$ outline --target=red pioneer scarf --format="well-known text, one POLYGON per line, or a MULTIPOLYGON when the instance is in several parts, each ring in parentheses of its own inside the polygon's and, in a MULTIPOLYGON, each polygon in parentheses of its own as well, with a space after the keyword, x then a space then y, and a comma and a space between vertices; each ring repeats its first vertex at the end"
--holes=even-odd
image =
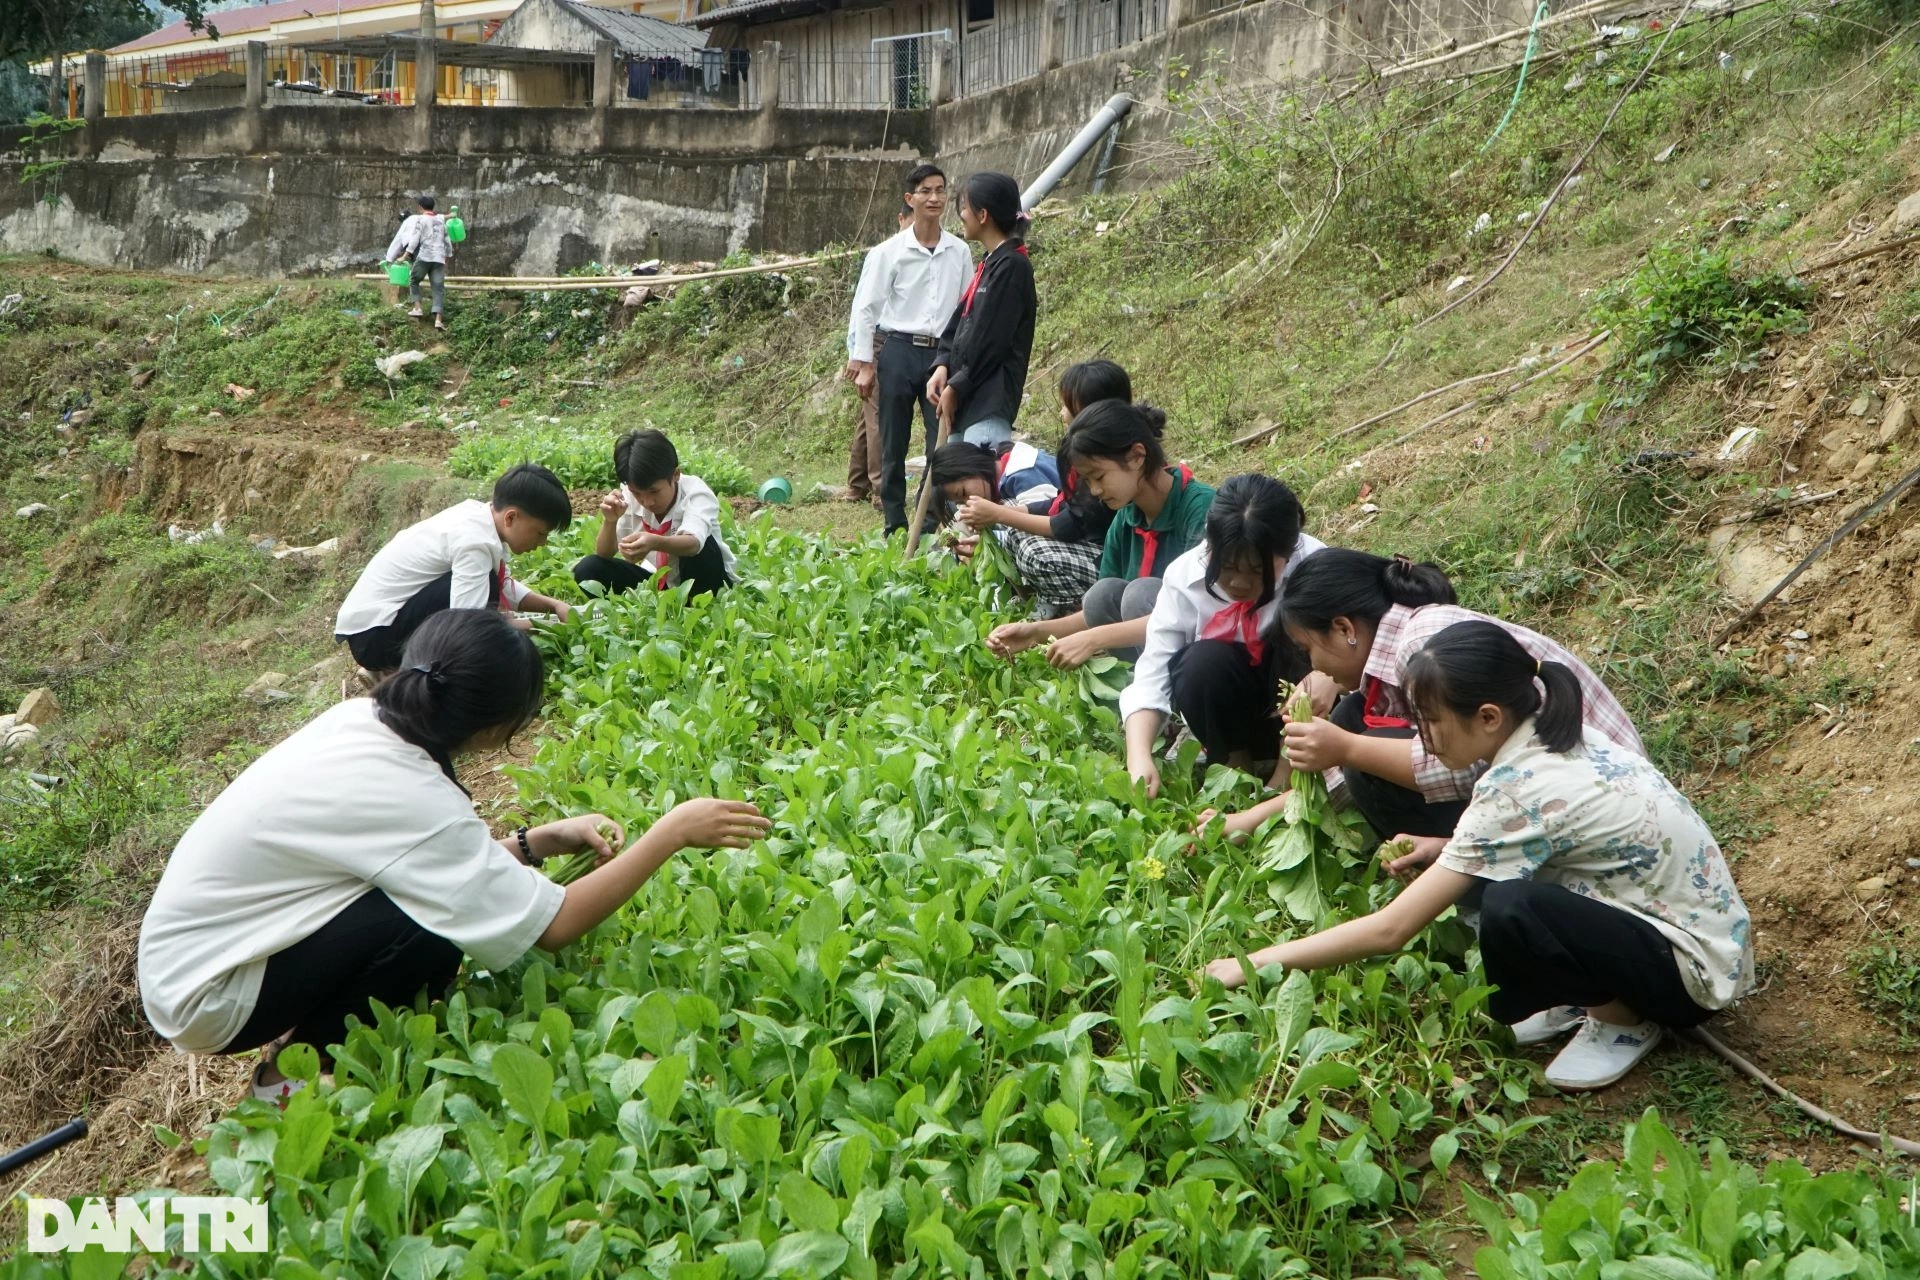
POLYGON ((1257 621, 1260 606, 1255 601, 1235 601, 1229 603, 1212 617, 1202 628, 1201 638, 1239 643, 1247 649, 1253 666, 1258 666, 1263 661, 1264 647, 1257 621))

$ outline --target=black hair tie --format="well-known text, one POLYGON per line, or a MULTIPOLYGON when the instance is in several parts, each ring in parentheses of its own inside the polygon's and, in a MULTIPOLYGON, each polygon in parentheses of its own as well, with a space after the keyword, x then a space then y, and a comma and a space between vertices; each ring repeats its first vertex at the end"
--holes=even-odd
POLYGON ((425 664, 414 664, 410 669, 427 677, 430 683, 439 683, 444 681, 444 675, 441 665, 438 661, 425 664))

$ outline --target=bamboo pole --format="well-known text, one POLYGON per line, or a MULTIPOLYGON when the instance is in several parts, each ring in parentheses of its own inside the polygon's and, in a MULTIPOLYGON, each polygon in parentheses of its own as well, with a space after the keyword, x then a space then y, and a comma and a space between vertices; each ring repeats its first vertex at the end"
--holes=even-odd
POLYGON ((1486 39, 1435 55, 1387 67, 1380 71, 1379 78, 1387 79, 1447 63, 1504 43, 1527 36, 1532 30, 1544 30, 1595 17, 1609 10, 1630 8, 1634 0, 1594 0, 1545 19, 1536 27, 1522 26, 1486 39))
MULTIPOLYGON (((631 275, 588 277, 575 276, 561 277, 447 276, 445 287, 464 289, 534 289, 559 291, 634 286, 672 285, 806 268, 860 253, 865 250, 847 250, 790 261, 675 275, 631 275)), ((352 279, 373 281, 387 279, 383 273, 356 273, 352 279)))

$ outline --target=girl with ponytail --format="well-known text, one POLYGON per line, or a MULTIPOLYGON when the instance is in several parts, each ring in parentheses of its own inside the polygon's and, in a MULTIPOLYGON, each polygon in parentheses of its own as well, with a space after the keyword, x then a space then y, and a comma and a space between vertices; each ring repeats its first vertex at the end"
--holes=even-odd
POLYGON ((984 253, 941 337, 926 395, 952 433, 970 443, 988 445, 1011 440, 1029 367, 1037 310, 1037 293, 1024 239, 1028 218, 1021 208, 1018 182, 1004 173, 984 172, 971 175, 962 186, 959 207, 964 237, 981 243, 984 253))
MULTIPOLYGON (((1452 585, 1439 567, 1347 549, 1329 549, 1314 556, 1291 577, 1279 616, 1286 633, 1305 650, 1315 672, 1302 683, 1314 701, 1315 719, 1284 726, 1287 759, 1276 771, 1272 785, 1279 787, 1290 769, 1341 770, 1329 783, 1351 801, 1381 837, 1417 836, 1416 852, 1389 865, 1398 874, 1430 862, 1464 810, 1480 768, 1445 766, 1417 736, 1402 674, 1406 662, 1446 628, 1467 621, 1492 621, 1538 660, 1558 663, 1575 673, 1582 687, 1584 725, 1636 754, 1645 754, 1641 741, 1622 705, 1588 667, 1559 644, 1528 629, 1457 607, 1452 585)), ((1284 808, 1284 795, 1224 819, 1229 836, 1241 837, 1284 808)))
POLYGON ((1544 1073, 1560 1089, 1598 1089, 1621 1079, 1658 1043, 1664 1029, 1696 1026, 1750 990, 1753 974, 1749 915, 1712 833, 1689 803, 1644 756, 1595 731, 1587 718, 1585 681, 1571 665, 1537 655, 1509 627, 1485 619, 1449 624, 1404 661, 1404 687, 1424 748, 1450 770, 1482 769, 1456 828, 1431 864, 1383 909, 1304 938, 1213 962, 1203 974, 1233 988, 1266 967, 1312 970, 1398 950, 1447 909, 1477 890, 1479 945, 1492 992, 1488 1012, 1511 1027, 1519 1044, 1539 1044, 1576 1032, 1544 1073))
POLYGON ((1006 624, 995 629, 986 640, 993 653, 1006 658, 1052 638, 1048 659, 1056 667, 1073 668, 1106 651, 1131 662, 1138 657, 1167 566, 1202 541, 1215 490, 1194 478, 1188 467, 1170 467, 1162 441, 1166 414, 1151 405, 1105 399, 1087 407, 1073 420, 1063 449, 1086 490, 1116 514, 1104 537, 1097 579, 1084 595, 1081 611, 1052 620, 1006 624))
POLYGON ((473 752, 502 749, 538 713, 543 685, 542 661, 531 640, 497 611, 462 609, 432 615, 409 638, 398 670, 365 698, 335 705, 254 762, 193 822, 170 858, 142 924, 137 970, 144 1006, 153 1027, 184 1052, 235 1053, 273 1043, 254 1074, 254 1096, 281 1100, 301 1086, 282 1077, 274 1057, 281 1046, 307 1042, 327 1060, 353 1016, 371 1022, 371 1001, 399 1007, 445 995, 465 954, 487 969, 503 969, 535 945, 553 951, 577 939, 616 911, 671 855, 683 848, 744 847, 769 827, 751 805, 706 798, 677 806, 621 853, 621 827, 598 813, 552 822, 494 840, 456 776, 456 760, 473 752), (600 865, 564 888, 534 870, 541 859, 591 849, 600 865))

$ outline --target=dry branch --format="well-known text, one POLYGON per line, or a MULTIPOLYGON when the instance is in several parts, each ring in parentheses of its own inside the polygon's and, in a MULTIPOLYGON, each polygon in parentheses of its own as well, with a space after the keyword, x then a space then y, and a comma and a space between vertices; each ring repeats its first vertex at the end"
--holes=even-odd
POLYGON ((1578 173, 1595 150, 1630 97, 1640 87, 1679 28, 1680 22, 1692 8, 1695 0, 1686 0, 1669 23, 1661 40, 1635 77, 1625 88, 1591 140, 1557 183, 1537 214, 1531 221, 1512 249, 1494 270, 1460 298, 1415 325, 1415 331, 1435 322, 1481 295, 1512 263, 1544 222, 1573 177, 1578 173))
POLYGON ((1872 516, 1898 498, 1920 481, 1920 468, 1916 468, 1903 476, 1866 507, 1845 522, 1818 545, 1762 597, 1723 628, 1710 642, 1710 648, 1716 649, 1758 615, 1765 606, 1777 597, 1820 558, 1872 516))

